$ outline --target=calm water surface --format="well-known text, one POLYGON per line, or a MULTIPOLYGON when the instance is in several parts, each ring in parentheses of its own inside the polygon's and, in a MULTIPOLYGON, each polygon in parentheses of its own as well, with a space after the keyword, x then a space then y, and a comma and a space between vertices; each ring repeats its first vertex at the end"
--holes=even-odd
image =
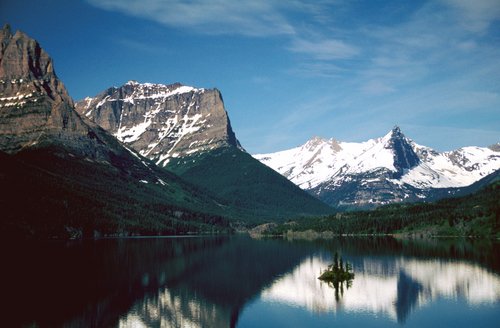
POLYGON ((412 327, 498 327, 500 320, 500 246, 498 242, 456 239, 403 241, 390 238, 346 238, 316 241, 258 240, 237 236, 231 237, 152 238, 102 240, 93 242, 8 245, 2 247, 3 317, 2 326, 9 327, 261 327, 325 327, 329 326, 412 327), (331 262, 336 251, 354 267, 355 278, 350 286, 335 288, 319 281, 317 277, 331 262))

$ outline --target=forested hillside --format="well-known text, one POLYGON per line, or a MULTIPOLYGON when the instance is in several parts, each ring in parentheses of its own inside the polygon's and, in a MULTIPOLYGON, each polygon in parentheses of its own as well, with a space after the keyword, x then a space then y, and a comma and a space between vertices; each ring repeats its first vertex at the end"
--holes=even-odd
POLYGON ((384 206, 371 211, 362 211, 338 213, 327 217, 289 222, 275 227, 270 233, 274 234, 282 234, 290 231, 301 232, 308 231, 313 234, 317 232, 330 232, 334 234, 411 234, 431 236, 487 236, 500 237, 500 182, 498 179, 476 193, 464 197, 444 199, 434 203, 401 204, 384 206))

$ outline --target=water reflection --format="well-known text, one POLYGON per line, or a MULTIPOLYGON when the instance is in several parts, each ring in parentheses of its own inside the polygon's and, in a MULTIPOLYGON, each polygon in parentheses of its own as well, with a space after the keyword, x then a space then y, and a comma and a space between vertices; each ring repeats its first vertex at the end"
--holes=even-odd
POLYGON ((412 309, 423 306, 440 298, 453 299, 463 299, 468 303, 474 305, 485 303, 493 304, 500 301, 500 280, 499 276, 475 264, 440 259, 424 260, 399 257, 388 263, 386 259, 369 258, 345 257, 358 263, 354 266, 355 277, 350 288, 344 290, 342 296, 337 300, 332 289, 326 284, 317 279, 319 272, 331 262, 331 258, 327 258, 318 255, 309 257, 297 266, 293 271, 281 278, 276 280, 273 284, 262 291, 261 297, 264 301, 285 303, 295 306, 303 307, 314 313, 343 311, 358 312, 370 312, 388 316, 401 323, 405 322, 412 309))
POLYGON ((171 290, 167 288, 162 288, 158 293, 142 300, 133 305, 129 312, 120 319, 119 323, 119 327, 229 327, 231 324, 231 309, 208 301, 193 294, 180 293, 180 290, 171 290))
MULTIPOLYGON (((2 312, 9 314, 4 322, 5 326, 74 327, 225 327, 244 326, 248 324, 248 309, 254 304, 261 302, 302 309, 311 315, 305 316, 304 325, 315 326, 313 321, 326 315, 339 316, 343 314, 372 313, 403 324, 417 311, 442 299, 453 300, 459 299, 477 306, 496 305, 495 320, 500 320, 499 246, 490 242, 463 241, 423 242, 401 241, 390 238, 380 239, 340 239, 314 242, 274 240, 253 240, 247 237, 218 237, 214 238, 172 238, 103 240, 95 242, 68 244, 7 245, 1 248, 4 263, 1 280, 4 284, 2 312), (345 288, 336 301, 334 289, 316 278, 332 261, 332 254, 337 251, 353 266, 355 277, 349 289, 345 288)), ((253 318, 260 318, 259 325, 271 325, 266 316, 252 312, 253 318)))
POLYGON ((208 248, 203 251, 203 256, 198 261, 190 263, 179 279, 167 280, 164 287, 159 288, 157 292, 150 294, 136 302, 128 313, 120 318, 119 327, 232 327, 236 326, 241 311, 248 302, 259 293, 262 287, 270 284, 281 274, 289 271, 304 258, 314 250, 313 245, 294 243, 287 243, 277 240, 254 241, 249 238, 240 237, 229 240, 218 248, 208 248))
POLYGON ((138 328, 143 327, 229 327, 231 324, 231 313, 230 309, 215 304, 204 299, 191 294, 182 293, 178 290, 173 291, 166 288, 161 288, 158 293, 142 300, 133 305, 129 312, 119 320, 119 327, 134 327, 138 328))

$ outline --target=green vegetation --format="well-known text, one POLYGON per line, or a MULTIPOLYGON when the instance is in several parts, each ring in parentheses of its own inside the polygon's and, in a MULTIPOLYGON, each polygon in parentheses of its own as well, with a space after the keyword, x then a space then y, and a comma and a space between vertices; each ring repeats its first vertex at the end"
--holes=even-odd
POLYGON ((345 262, 345 265, 342 258, 338 256, 337 251, 334 256, 334 262, 330 265, 328 267, 325 271, 323 271, 318 279, 326 282, 335 284, 338 283, 347 282, 348 286, 354 278, 354 274, 352 271, 352 267, 349 263, 345 262))
POLYGON ((279 225, 273 228, 270 234, 280 235, 288 233, 290 235, 299 234, 314 235, 325 233, 333 235, 356 234, 396 234, 426 236, 478 236, 500 238, 500 181, 496 180, 478 192, 458 198, 443 199, 434 203, 399 204, 384 206, 371 211, 346 212, 320 218, 299 220, 279 225))
POLYGON ((347 234, 406 234, 444 236, 454 235, 500 237, 500 183, 497 179, 478 192, 467 196, 442 200, 434 203, 404 204, 385 206, 372 211, 343 212, 321 217, 317 216, 331 213, 332 209, 306 194, 283 177, 256 161, 249 155, 234 148, 222 149, 172 162, 169 168, 180 175, 173 174, 152 164, 147 167, 138 160, 117 156, 106 162, 78 158, 66 149, 53 147, 21 152, 15 155, 0 153, 0 184, 2 189, 0 226, 5 236, 12 238, 91 238, 97 236, 195 234, 206 233, 227 233, 242 225, 247 227, 263 222, 287 222, 269 226, 264 233, 273 235, 316 234, 340 235, 347 234))
POLYGON ((306 193, 282 176, 258 161, 248 154, 234 147, 227 147, 200 154, 172 160, 166 168, 179 175, 184 179, 223 200, 233 208, 227 211, 229 216, 241 218, 248 222, 259 223, 274 221, 282 221, 292 218, 317 216, 332 213, 333 209, 306 193))
POLYGON ((213 199, 164 170, 149 168, 141 164, 142 168, 130 168, 131 163, 121 163, 119 158, 114 159, 112 163, 99 163, 68 156, 66 151, 61 152, 56 149, 44 149, 22 152, 16 155, 9 155, 0 152, 0 184, 2 189, 0 226, 5 238, 35 238, 39 239, 62 238, 92 238, 96 236, 139 235, 164 235, 198 233, 224 233, 233 231, 229 222, 213 199), (162 179, 166 185, 159 183, 158 178, 162 179))
POLYGON ((335 299, 339 301, 344 291, 344 283, 346 283, 347 290, 352 285, 352 281, 355 275, 352 271, 352 267, 349 263, 345 262, 345 267, 342 258, 338 256, 338 252, 335 252, 334 257, 334 262, 317 278, 327 283, 330 287, 334 288, 335 292, 335 299))
POLYGON ((281 176, 258 162, 249 155, 236 149, 229 149, 216 151, 197 157, 198 162, 183 162, 177 168, 182 177, 151 164, 147 166, 128 154, 110 152, 110 159, 96 160, 80 158, 69 148, 59 145, 48 144, 38 149, 31 149, 11 156, 0 152, 0 183, 2 190, 0 226, 7 238, 63 239, 74 238, 92 238, 102 236, 206 234, 233 232, 236 227, 246 227, 265 220, 280 220, 329 213, 330 208, 308 195, 281 176))
POLYGON ((196 162, 181 162, 177 167, 177 172, 182 173, 181 177, 144 160, 139 160, 127 153, 123 154, 112 152, 109 159, 95 160, 80 158, 69 147, 56 144, 48 144, 38 149, 31 149, 12 155, 0 152, 0 183, 2 190, 0 227, 6 236, 13 239, 24 238, 47 239, 90 238, 104 236, 206 234, 233 232, 236 227, 248 227, 260 221, 269 220, 273 221, 329 213, 332 209, 308 195, 283 177, 258 162, 249 155, 235 148, 216 151, 196 157, 196 162))

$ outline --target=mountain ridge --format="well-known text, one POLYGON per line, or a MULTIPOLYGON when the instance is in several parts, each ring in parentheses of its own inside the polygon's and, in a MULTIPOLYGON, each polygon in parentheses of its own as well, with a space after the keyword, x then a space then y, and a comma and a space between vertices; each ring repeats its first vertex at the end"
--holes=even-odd
POLYGON ((171 158, 180 157, 200 151, 214 149, 224 145, 230 145, 242 148, 232 129, 229 118, 225 109, 220 91, 216 89, 195 88, 178 83, 170 84, 139 83, 135 81, 130 81, 119 87, 111 87, 94 97, 88 97, 76 103, 77 111, 114 135, 118 140, 139 152, 142 155, 152 160, 158 165, 166 166, 171 158))
POLYGON ((468 186, 500 168, 500 154, 490 148, 472 147, 464 147, 453 151, 440 153, 428 147, 419 145, 404 135, 399 127, 396 126, 385 136, 358 143, 340 142, 334 139, 325 139, 314 137, 301 146, 275 153, 254 155, 254 157, 283 175, 299 186, 333 206, 371 207, 394 202, 411 201, 419 201, 436 197, 445 193, 435 191, 447 189, 447 194, 453 194, 455 189, 468 186))
POLYGON ((216 89, 201 89, 179 84, 158 84, 130 81, 122 86, 109 88, 94 97, 89 97, 78 102, 76 106, 81 115, 88 117, 114 135, 124 144, 163 168, 172 172, 208 193, 223 199, 229 204, 253 215, 253 219, 280 220, 300 216, 316 216, 330 213, 332 209, 255 159, 244 150, 231 127, 229 116, 225 109, 221 93, 216 89))
POLYGON ((241 213, 214 196, 209 195, 172 173, 161 169, 145 158, 125 146, 103 129, 75 111, 73 102, 55 72, 52 60, 36 40, 19 31, 13 34, 7 24, 0 32, 0 166, 0 185, 4 196, 0 201, 2 212, 0 224, 7 238, 91 238, 98 235, 159 234, 182 234, 190 232, 203 232, 232 231, 227 214, 228 208, 233 215, 241 213))

